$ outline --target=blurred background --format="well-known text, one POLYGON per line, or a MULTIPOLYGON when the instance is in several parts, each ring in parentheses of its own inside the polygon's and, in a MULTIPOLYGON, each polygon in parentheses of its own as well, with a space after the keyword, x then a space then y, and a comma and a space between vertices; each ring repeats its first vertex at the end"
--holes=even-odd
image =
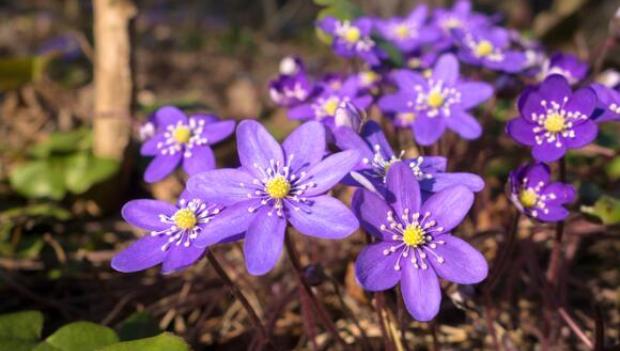
MULTIPOLYGON (((148 160, 139 156, 140 126, 157 107, 171 103, 188 111, 209 111, 225 119, 258 118, 280 139, 297 125, 269 101, 268 81, 277 75, 280 59, 290 54, 303 57, 311 73, 348 72, 352 68, 317 38, 314 22, 325 6, 338 6, 339 0, 228 0, 224 1, 120 0, 0 1, 0 313, 39 309, 45 317, 43 337, 69 322, 86 320, 114 328, 126 340, 155 335, 166 330, 182 337, 196 349, 243 350, 253 335, 247 317, 204 261, 184 273, 163 277, 155 270, 124 276, 109 269, 109 259, 140 234, 120 219, 119 209, 128 199, 153 197, 173 202, 183 188, 182 178, 176 175, 151 186, 141 178, 148 160)), ((595 219, 571 222, 569 248, 583 245, 570 259, 576 262, 573 302, 584 312, 576 312, 577 321, 591 331, 599 318, 605 320, 608 339, 618 341, 620 289, 618 232, 612 228, 620 221, 620 159, 616 126, 603 131, 604 144, 586 151, 601 158, 575 158, 572 163, 585 208, 595 219)), ((485 1, 473 1, 477 11, 501 14, 502 23, 541 40, 551 51, 565 50, 593 63, 610 36, 620 35, 620 18, 612 19, 620 0, 541 0, 485 1)), ((416 350, 440 343, 447 349, 465 350, 489 348, 490 341, 481 326, 494 322, 513 350, 534 349, 540 323, 536 297, 515 294, 492 297, 497 322, 485 320, 481 314, 456 309, 457 302, 467 303, 467 293, 453 288, 447 293, 453 301, 436 324, 412 323, 416 350)), ((343 243, 304 242, 304 262, 318 262, 326 268, 318 282, 338 328, 363 328, 377 346, 381 332, 363 291, 355 284, 350 265, 365 240, 360 234, 343 243), (360 325, 353 325, 340 304, 350 309, 360 325)), ((229 245, 218 250, 226 269, 244 289, 284 349, 310 349, 304 333, 304 320, 296 301, 296 289, 287 263, 263 278, 247 276, 238 245, 229 245)), ((472 240, 492 258, 497 246, 491 235, 509 225, 511 209, 502 191, 507 173, 518 161, 517 157, 487 158, 476 170, 464 165, 451 165, 458 170, 482 173, 488 185, 476 204, 475 222, 464 230, 479 234, 472 240)), ((404 15, 417 3, 446 7, 450 1, 352 0, 369 15, 385 16, 404 15)), ((233 139, 214 147, 219 167, 237 163, 233 139)), ((500 139, 503 122, 517 113, 512 105, 500 106, 490 127, 500 139)), ((564 328, 557 349, 581 349, 564 328)), ((607 56, 604 68, 620 68, 620 52, 616 47, 607 56)), ((508 154, 520 149, 509 141, 497 144, 508 154)), ((544 245, 548 233, 530 237, 534 245, 544 245)), ((484 140, 471 147, 484 147, 484 140)))

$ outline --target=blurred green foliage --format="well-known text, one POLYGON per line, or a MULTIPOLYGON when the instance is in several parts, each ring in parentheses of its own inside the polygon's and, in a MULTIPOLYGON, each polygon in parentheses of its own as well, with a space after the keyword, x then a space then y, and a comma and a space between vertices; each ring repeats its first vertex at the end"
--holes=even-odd
POLYGON ((148 313, 144 312, 136 312, 128 317, 119 327, 118 334, 121 340, 126 341, 150 337, 158 335, 160 331, 158 324, 154 321, 148 313))
POLYGON ((606 172, 610 179, 615 181, 616 180, 620 179, 620 156, 616 156, 607 164, 606 168, 606 172))
POLYGON ((593 206, 582 206, 581 211, 585 213, 593 216, 599 219, 604 224, 608 225, 612 225, 620 223, 620 199, 615 198, 607 195, 602 195, 594 204, 593 206))
POLYGON ((360 7, 348 0, 314 0, 314 3, 324 8, 318 12, 317 19, 321 19, 325 17, 330 16, 343 20, 348 19, 352 19, 360 16, 364 13, 360 7))
POLYGON ((143 350, 164 351, 188 351, 189 347, 182 339, 169 333, 161 333, 157 332, 157 336, 120 342, 118 335, 113 329, 90 322, 81 321, 68 324, 61 327, 44 340, 40 341, 44 319, 42 313, 37 311, 25 311, 8 314, 0 315, 0 350, 23 351, 135 351, 143 350))
POLYGON ((13 169, 10 175, 10 183, 14 190, 27 198, 49 198, 55 200, 61 200, 69 192, 76 194, 84 193, 95 184, 107 179, 116 173, 119 168, 119 163, 115 160, 99 158, 92 155, 91 149, 92 141, 91 132, 85 128, 72 131, 55 133, 49 136, 46 140, 35 145, 27 151, 31 159, 27 162, 13 169))
POLYGON ((48 63, 50 62, 50 57, 43 55, 43 56, 0 58, 0 91, 6 91, 15 89, 25 84, 39 80, 42 76, 48 63))
POLYGON ((0 212, 0 255, 7 257, 14 257, 26 259, 33 259, 37 257, 45 244, 41 235, 31 236, 20 236, 20 241, 14 242, 11 238, 11 234, 15 228, 20 226, 27 222, 33 225, 51 220, 58 221, 65 221, 71 218, 71 213, 58 205, 53 203, 42 203, 10 208, 0 212))
POLYGON ((37 347, 33 351, 46 350, 78 351, 87 350, 96 350, 115 343, 119 341, 118 337, 112 329, 89 322, 80 321, 68 324, 60 328, 51 335, 37 347))
POLYGON ((32 350, 37 343, 41 335, 43 324, 43 316, 40 312, 34 311, 25 311, 0 316, 0 349, 4 350, 23 351, 32 350))
MULTIPOLYGON (((359 7, 348 0, 314 0, 315 4, 323 8, 317 13, 317 20, 330 16, 343 20, 349 20, 360 16, 364 13, 359 7)), ((331 44, 331 37, 326 33, 317 27, 316 28, 316 32, 319 39, 323 42, 329 45, 331 44)))

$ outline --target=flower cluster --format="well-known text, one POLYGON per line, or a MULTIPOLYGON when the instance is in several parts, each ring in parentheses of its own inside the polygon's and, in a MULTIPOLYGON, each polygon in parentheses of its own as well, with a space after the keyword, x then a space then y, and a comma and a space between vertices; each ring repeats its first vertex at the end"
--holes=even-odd
POLYGON ((127 222, 148 232, 112 260, 112 268, 124 272, 136 272, 162 263, 162 273, 172 273, 190 266, 212 245, 242 240, 247 271, 254 276, 268 273, 278 264, 289 226, 305 236, 333 240, 346 238, 361 226, 371 242, 359 254, 354 265, 358 282, 368 291, 384 291, 399 284, 407 309, 416 320, 428 321, 439 313, 441 297, 439 278, 459 284, 475 284, 484 280, 489 269, 481 252, 453 234, 472 206, 475 194, 486 186, 480 175, 454 171, 455 165, 439 150, 446 141, 463 141, 443 137, 447 128, 464 140, 474 140, 485 134, 478 117, 493 118, 493 101, 519 96, 517 104, 519 116, 507 122, 506 133, 518 143, 530 148, 534 161, 511 172, 508 181, 509 198, 522 214, 543 222, 563 221, 570 212, 564 207, 575 200, 576 190, 564 179, 553 181, 549 163, 559 161, 562 170, 566 152, 584 147, 596 139, 600 123, 620 119, 620 91, 598 83, 587 84, 588 66, 574 56, 557 52, 549 58, 540 44, 498 24, 498 18, 473 11, 469 0, 457 0, 452 8, 415 7, 407 16, 388 18, 363 17, 344 19, 324 17, 315 24, 330 40, 331 49, 339 56, 359 63, 346 74, 320 72, 314 77, 299 57, 284 57, 278 75, 268 86, 272 101, 287 110, 288 118, 302 122, 280 145, 258 121, 248 120, 238 123, 235 134, 239 165, 235 168, 217 169, 211 146, 235 133, 235 122, 204 114, 187 115, 173 106, 159 108, 141 129, 142 155, 154 157, 143 176, 148 183, 162 180, 180 165, 190 177, 177 205, 154 200, 134 200, 126 204, 121 213, 127 222), (337 185, 356 187, 350 208, 329 192, 337 185), (394 142, 385 135, 410 136, 412 143, 394 142), (539 83, 524 88, 524 82, 539 83))
MULTIPOLYGON (((268 272, 276 265, 282 250, 287 222, 304 235, 332 239, 341 239, 353 233, 359 225, 354 213, 338 200, 325 194, 357 165, 359 155, 356 150, 349 150, 326 156, 326 139, 324 126, 314 120, 301 125, 280 145, 257 121, 246 120, 238 125, 236 133, 240 168, 210 170, 215 163, 209 163, 206 170, 190 177, 187 183, 187 190, 182 194, 176 207, 165 202, 153 200, 134 200, 126 204, 122 212, 125 221, 150 232, 113 258, 112 267, 121 272, 135 272, 163 263, 162 272, 169 273, 184 269, 199 259, 210 245, 244 239, 244 250, 248 272, 259 276, 268 272)), ((165 108, 158 111, 155 117, 158 124, 173 128, 181 128, 188 121, 176 108, 165 108)), ((168 132, 153 135, 144 145, 158 145, 156 137, 166 137, 168 132)), ((192 120, 204 121, 196 116, 190 117, 188 126, 192 127, 192 120)), ((208 126, 225 122, 213 122, 193 125, 208 126)), ((170 150, 188 152, 189 147, 179 150, 170 145, 170 150)), ((170 169, 176 166, 176 161, 168 159, 170 169)), ((207 135, 204 127, 197 135, 207 135)))
MULTIPOLYGON (((546 77, 540 85, 529 87, 522 93, 518 100, 519 116, 508 122, 506 132, 517 142, 531 148, 533 158, 539 162, 551 162, 561 160, 569 149, 579 149, 593 142, 598 133, 597 122, 611 119, 601 96, 612 96, 614 92, 599 85, 581 88, 573 92, 570 85, 570 77, 578 77, 567 71, 560 74, 552 74, 546 77), (597 105, 602 107, 597 114, 597 105)), ((568 211, 560 206, 573 202, 575 198, 575 190, 571 185, 558 182, 550 183, 550 175, 548 167, 543 164, 538 163, 520 167, 511 173, 509 181, 510 185, 510 198, 520 211, 530 217, 545 222, 563 221, 568 215, 568 211)))

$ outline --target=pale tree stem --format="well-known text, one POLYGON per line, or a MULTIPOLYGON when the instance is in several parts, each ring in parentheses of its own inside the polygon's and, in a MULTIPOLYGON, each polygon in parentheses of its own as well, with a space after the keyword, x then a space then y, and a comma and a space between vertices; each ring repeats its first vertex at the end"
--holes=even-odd
POLYGON ((94 16, 94 39, 95 43, 94 78, 95 89, 94 94, 93 147, 94 156, 114 159, 121 161, 131 136, 131 117, 133 102, 133 85, 130 30, 130 21, 137 13, 137 8, 131 0, 93 0, 94 16))

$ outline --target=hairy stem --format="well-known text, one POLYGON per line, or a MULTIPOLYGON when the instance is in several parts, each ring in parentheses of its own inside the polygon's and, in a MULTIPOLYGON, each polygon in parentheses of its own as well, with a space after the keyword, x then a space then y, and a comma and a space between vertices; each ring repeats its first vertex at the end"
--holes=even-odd
POLYGON ((504 245, 501 251, 499 252, 485 285, 485 290, 489 292, 493 289, 506 269, 507 263, 516 245, 518 233, 518 229, 521 213, 517 210, 515 214, 504 245))
POLYGON ((285 243, 288 255, 293 266, 300 286, 304 289, 313 305, 319 317, 332 336, 344 349, 348 349, 348 345, 346 343, 340 336, 336 327, 331 320, 324 306, 317 298, 310 285, 305 278, 303 272, 303 268, 300 262, 293 242, 288 231, 285 236, 285 243))
POLYGON ((568 326, 573 332, 583 343, 588 349, 593 350, 594 346, 592 342, 586 334, 573 319, 564 308, 559 308, 558 311, 562 319, 568 326))
MULTIPOLYGON (((553 286, 551 287, 557 288, 557 284, 559 272, 561 266, 562 260, 562 241, 564 233, 564 229, 565 221, 561 221, 556 224, 555 236, 547 273, 547 278, 548 282, 553 286)), ((559 165, 560 181, 565 184, 566 181, 566 162, 564 157, 559 160, 559 165)))
POLYGON ((337 281, 333 277, 329 276, 328 277, 334 289, 335 293, 338 298, 343 310, 346 314, 348 318, 352 321, 359 331, 360 333, 361 339, 363 343, 363 349, 368 350, 372 350, 372 346, 369 340, 365 331, 362 327, 357 319, 351 310, 347 305, 342 295, 337 281))
POLYGON ((206 249, 206 255, 211 265, 212 265, 219 276, 229 288, 237 300, 242 304, 255 328, 258 331, 260 340, 259 344, 262 344, 267 338, 267 334, 261 321, 256 312, 238 286, 232 281, 210 249, 206 249))
POLYGON ((391 335, 388 331, 386 322, 384 316, 387 317, 387 314, 385 304, 385 298, 383 292, 374 292, 375 304, 376 304, 375 309, 378 315, 379 322, 381 331, 383 337, 384 345, 384 349, 387 351, 393 351, 395 348, 395 343, 391 335))

